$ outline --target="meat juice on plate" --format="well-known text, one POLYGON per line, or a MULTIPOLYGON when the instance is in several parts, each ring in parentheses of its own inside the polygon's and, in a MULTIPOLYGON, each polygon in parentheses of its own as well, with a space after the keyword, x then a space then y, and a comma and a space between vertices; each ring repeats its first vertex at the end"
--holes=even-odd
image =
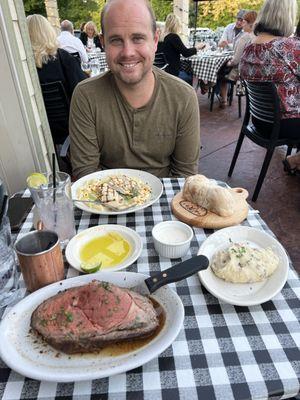
POLYGON ((97 352, 97 353, 107 357, 119 356, 120 355, 135 351, 145 346, 153 340, 160 333, 163 328, 165 324, 166 317, 165 312, 162 306, 153 298, 149 297, 158 316, 159 324, 157 328, 149 337, 141 339, 136 339, 129 341, 121 342, 112 344, 108 346, 97 352))

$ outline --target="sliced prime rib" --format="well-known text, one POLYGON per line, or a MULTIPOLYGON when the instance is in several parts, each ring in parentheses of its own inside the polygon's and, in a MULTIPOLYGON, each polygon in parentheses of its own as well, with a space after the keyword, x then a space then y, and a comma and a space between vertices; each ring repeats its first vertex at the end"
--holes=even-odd
POLYGON ((33 330, 42 336, 44 340, 56 349, 69 354, 74 353, 95 351, 112 343, 150 336, 158 326, 158 318, 154 307, 149 299, 131 290, 119 287, 107 282, 93 280, 87 285, 71 288, 61 292, 45 301, 36 308, 31 317, 31 326, 33 330))

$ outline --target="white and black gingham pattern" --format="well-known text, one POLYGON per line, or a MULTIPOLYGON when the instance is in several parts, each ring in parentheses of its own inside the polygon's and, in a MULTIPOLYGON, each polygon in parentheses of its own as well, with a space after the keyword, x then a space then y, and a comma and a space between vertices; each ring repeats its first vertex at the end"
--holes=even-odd
MULTIPOLYGON (((282 291, 273 300, 258 306, 248 307, 236 307, 219 301, 201 286, 197 274, 170 286, 181 296, 185 309, 185 317, 184 324, 176 340, 157 358, 138 368, 116 376, 92 381, 69 383, 40 382, 26 378, 12 371, 0 360, 0 398, 5 399, 74 399, 78 400, 93 399, 135 399, 155 400, 160 399, 201 399, 205 400, 216 399, 265 399, 269 397, 278 399, 295 396, 299 392, 300 364, 300 281, 295 271, 290 268, 287 282, 282 291)), ((170 210, 170 201, 183 185, 183 179, 163 179, 165 191, 159 201, 146 209, 133 214, 106 217, 89 214, 76 209, 75 214, 77 229, 82 230, 97 224, 117 223, 132 228, 139 233, 143 241, 143 251, 140 257, 128 270, 147 273, 167 268, 178 262, 160 258, 155 252, 151 235, 152 226, 163 220, 175 219, 170 210)), ((214 230, 194 228, 195 235, 186 258, 196 255, 200 245, 214 230)), ((248 218, 242 225, 255 227, 271 233, 259 215, 250 210, 248 218)), ((32 213, 29 213, 20 233, 26 232, 32 229, 32 213)), ((67 272, 67 277, 75 276, 79 273, 70 267, 67 272)))
POLYGON ((99 53, 94 52, 90 53, 87 53, 88 55, 89 60, 96 59, 100 62, 99 63, 101 71, 107 70, 108 66, 107 67, 106 56, 105 52, 97 52, 99 53))
POLYGON ((214 55, 202 56, 196 55, 189 58, 193 72, 193 75, 199 79, 203 80, 206 84, 207 82, 216 83, 217 81, 217 74, 222 65, 226 62, 232 58, 232 55, 226 54, 222 55, 217 55, 219 56, 214 55))

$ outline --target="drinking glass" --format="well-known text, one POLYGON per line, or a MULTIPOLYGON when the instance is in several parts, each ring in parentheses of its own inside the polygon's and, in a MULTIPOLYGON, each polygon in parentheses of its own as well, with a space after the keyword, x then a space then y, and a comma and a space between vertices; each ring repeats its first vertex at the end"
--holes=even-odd
POLYGON ((88 75, 90 76, 91 74, 91 70, 90 63, 88 62, 82 62, 81 65, 82 70, 88 75))
POLYGON ((97 59, 93 59, 91 60, 90 61, 91 77, 92 77, 96 76, 100 74, 100 65, 98 60, 97 59))
POLYGON ((38 211, 41 220, 45 229, 56 232, 60 240, 61 247, 64 247, 75 234, 75 230, 74 213, 71 192, 71 180, 69 174, 62 172, 58 172, 56 175, 56 187, 53 186, 53 178, 52 174, 44 174, 47 178, 48 184, 44 184, 37 188, 29 188, 33 199, 38 211))

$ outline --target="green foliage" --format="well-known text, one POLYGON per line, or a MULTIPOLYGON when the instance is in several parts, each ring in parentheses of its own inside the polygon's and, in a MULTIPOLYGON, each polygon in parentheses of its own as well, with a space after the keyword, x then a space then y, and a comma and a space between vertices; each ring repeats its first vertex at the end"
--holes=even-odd
MULTIPOLYGON (((75 27, 79 29, 81 22, 86 22, 93 19, 93 13, 98 12, 99 10, 99 6, 97 0, 57 0, 59 12, 60 20, 68 19, 68 20, 72 21, 75 27)), ((99 27, 98 21, 94 21, 99 27)))
POLYGON ((171 0, 150 0, 151 5, 154 11, 155 15, 157 21, 165 21, 166 18, 168 14, 173 12, 173 1, 171 0))
MULTIPOLYGON (((234 21, 238 10, 241 9, 254 10, 258 11, 261 7, 264 1, 265 0, 213 0, 215 1, 199 2, 198 5, 198 15, 197 26, 206 27, 213 29, 219 26, 225 26, 230 23, 234 21)), ((195 3, 192 1, 190 1, 190 26, 193 27, 195 22, 195 3)))
POLYGON ((24 2, 23 2, 26 15, 35 14, 40 14, 46 16, 46 14, 45 5, 43 1, 37 0, 24 0, 24 2))
MULTIPOLYGON (((208 27, 214 29, 219 26, 224 26, 234 21, 236 13, 240 8, 255 10, 259 10, 264 0, 213 0, 215 1, 198 2, 198 17, 197 26, 208 27)), ((67 19, 73 22, 75 27, 79 28, 80 24, 89 20, 93 20, 100 29, 100 13, 105 3, 105 0, 57 0, 58 4, 60 20, 67 19)), ((161 21, 165 21, 167 15, 173 11, 173 0, 150 0, 153 9, 157 20, 161 21)), ((45 6, 43 1, 39 0, 24 0, 24 6, 26 15, 36 13, 46 16, 45 6)), ((190 0, 190 14, 189 23, 190 27, 195 27, 195 2, 190 0)), ((299 11, 300 9, 300 0, 297 0, 299 11)))
MULTIPOLYGON (((72 21, 75 27, 79 29, 79 27, 82 22, 86 22, 93 19, 99 28, 99 0, 57 0, 59 15, 61 21, 65 19, 72 21), (93 17, 98 17, 94 20, 93 17)), ((24 0, 24 7, 26 15, 33 14, 41 14, 46 17, 46 11, 44 2, 40 0, 24 0)))

